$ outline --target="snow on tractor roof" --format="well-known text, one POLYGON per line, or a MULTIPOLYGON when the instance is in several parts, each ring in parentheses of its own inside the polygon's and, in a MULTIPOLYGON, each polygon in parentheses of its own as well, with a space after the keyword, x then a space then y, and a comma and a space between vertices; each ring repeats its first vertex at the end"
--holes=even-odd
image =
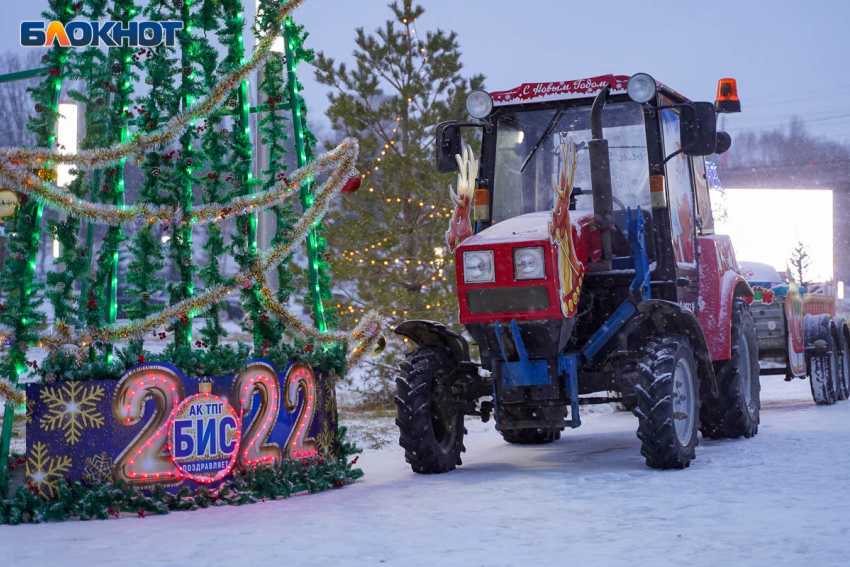
POLYGON ((501 106, 594 97, 607 83, 612 85, 611 94, 625 94, 629 76, 608 74, 585 79, 545 83, 525 83, 511 90, 490 92, 495 106, 501 106))
POLYGON ((744 261, 740 261, 739 264, 748 281, 777 283, 781 283, 783 279, 774 267, 764 263, 744 261))

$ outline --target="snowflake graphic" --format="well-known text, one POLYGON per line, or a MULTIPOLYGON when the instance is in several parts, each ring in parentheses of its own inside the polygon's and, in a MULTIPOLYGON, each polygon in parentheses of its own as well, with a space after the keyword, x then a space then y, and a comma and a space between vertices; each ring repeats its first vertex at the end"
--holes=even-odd
POLYGON ((32 451, 26 462, 26 473, 29 481, 39 489, 40 493, 48 497, 58 496, 57 481, 63 478, 65 473, 70 469, 72 462, 71 458, 67 456, 53 457, 48 456, 47 446, 43 443, 37 441, 33 446, 32 451))
POLYGON ((333 380, 329 377, 324 380, 324 408, 325 412, 334 423, 337 419, 337 407, 336 398, 332 381, 333 380))
POLYGON ((35 399, 27 399, 26 404, 26 423, 31 425, 33 418, 33 411, 35 404, 35 399))
POLYGON ((79 441, 83 428, 100 428, 104 423, 104 417, 96 408, 96 404, 103 398, 104 390, 102 386, 95 386, 87 387, 75 382, 69 382, 61 386, 52 388, 44 388, 41 392, 41 399, 48 407, 49 413, 42 418, 40 425, 43 430, 51 431, 59 427, 64 433, 66 442, 73 445, 79 441))
POLYGON ((316 444, 319 457, 330 459, 333 458, 335 452, 336 438, 335 432, 331 430, 327 421, 325 421, 321 432, 316 436, 316 444))
POLYGON ((84 469, 83 480, 89 484, 93 484, 98 482, 107 483, 112 480, 112 472, 113 460, 108 456, 106 452, 102 452, 101 454, 86 458, 84 469))

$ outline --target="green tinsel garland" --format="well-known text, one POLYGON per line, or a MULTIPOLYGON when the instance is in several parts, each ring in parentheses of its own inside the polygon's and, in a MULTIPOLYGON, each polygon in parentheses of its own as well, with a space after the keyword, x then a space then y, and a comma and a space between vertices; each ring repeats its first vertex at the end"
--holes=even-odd
POLYGON ((300 492, 316 493, 350 484, 363 476, 363 470, 354 467, 358 459, 348 460, 363 450, 345 440, 346 428, 340 425, 338 434, 340 459, 287 460, 270 465, 262 465, 235 472, 233 478, 214 490, 201 486, 194 490, 184 487, 175 494, 169 494, 161 487, 156 487, 149 497, 122 481, 88 487, 79 482, 69 483, 60 480, 57 499, 43 500, 35 487, 20 485, 10 499, 0 500, 0 524, 40 523, 47 521, 65 520, 74 517, 84 520, 105 519, 125 513, 137 514, 142 517, 151 514, 165 514, 175 510, 192 510, 214 506, 248 504, 267 499, 288 498, 300 492))

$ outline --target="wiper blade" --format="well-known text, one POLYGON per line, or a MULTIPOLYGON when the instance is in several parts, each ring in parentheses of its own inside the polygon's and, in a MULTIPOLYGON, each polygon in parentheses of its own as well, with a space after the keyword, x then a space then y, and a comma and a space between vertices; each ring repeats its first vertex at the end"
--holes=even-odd
POLYGON ((533 147, 530 153, 524 161, 520 169, 520 173, 523 173, 528 165, 539 149, 545 140, 550 134, 567 108, 560 108, 557 112, 533 147))

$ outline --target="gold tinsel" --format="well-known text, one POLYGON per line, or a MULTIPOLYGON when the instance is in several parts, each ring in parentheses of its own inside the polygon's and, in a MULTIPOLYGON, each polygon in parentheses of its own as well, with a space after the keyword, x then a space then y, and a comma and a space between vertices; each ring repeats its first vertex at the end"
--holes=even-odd
POLYGON ((355 174, 354 165, 359 147, 355 139, 346 139, 337 149, 322 156, 313 163, 325 164, 325 169, 335 165, 335 170, 317 190, 314 201, 291 230, 288 242, 282 243, 266 251, 248 268, 234 275, 233 283, 213 287, 201 294, 169 306, 143 320, 97 329, 91 328, 72 333, 65 323, 56 323, 54 332, 40 336, 37 346, 55 350, 72 343, 84 349, 95 342, 111 343, 143 335, 163 327, 175 319, 185 316, 194 316, 204 312, 214 304, 219 303, 243 286, 259 285, 262 294, 273 314, 281 319, 300 336, 324 344, 340 341, 357 343, 347 359, 350 366, 356 364, 364 354, 370 350, 384 326, 383 320, 375 312, 370 312, 352 332, 335 331, 324 333, 312 328, 275 300, 272 292, 265 284, 264 274, 285 259, 306 237, 313 226, 318 222, 328 209, 346 181, 355 174))
POLYGON ((265 33, 247 62, 225 77, 205 96, 198 99, 192 106, 174 116, 165 124, 152 132, 142 135, 136 135, 128 142, 109 147, 81 151, 75 154, 68 154, 41 148, 0 148, 0 156, 17 165, 34 166, 45 163, 69 164, 81 169, 102 168, 116 163, 124 158, 160 148, 172 142, 195 120, 210 116, 225 100, 230 90, 240 84, 252 71, 256 69, 268 54, 273 43, 279 37, 283 22, 289 13, 300 5, 304 0, 290 0, 282 6, 271 33, 265 33))
MULTIPOLYGON (((235 215, 241 215, 280 204, 299 186, 332 169, 349 163, 345 160, 354 144, 353 139, 345 139, 337 148, 320 156, 312 162, 294 171, 291 176, 280 180, 267 190, 243 196, 237 196, 222 204, 208 204, 195 207, 189 212, 176 207, 158 206, 145 203, 129 205, 117 205, 94 203, 81 199, 66 190, 44 182, 25 168, 12 165, 9 161, 0 157, 0 182, 13 187, 43 203, 50 208, 93 223, 115 226, 138 221, 150 223, 179 223, 202 224, 221 221, 235 215)), ((351 175, 357 174, 351 170, 351 175)))
MULTIPOLYGON (((9 400, 16 404, 20 404, 25 401, 25 397, 23 393, 19 393, 15 387, 6 380, 0 379, 0 401, 5 400, 9 400)), ((7 405, 6 411, 11 411, 7 405)))

